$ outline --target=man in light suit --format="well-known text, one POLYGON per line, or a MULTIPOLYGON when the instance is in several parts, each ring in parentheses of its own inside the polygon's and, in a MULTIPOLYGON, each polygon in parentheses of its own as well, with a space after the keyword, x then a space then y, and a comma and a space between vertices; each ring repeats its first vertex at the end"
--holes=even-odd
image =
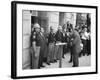
MULTIPOLYGON (((55 35, 55 39, 56 43, 60 43, 64 40, 63 39, 62 26, 59 25, 58 28, 58 30, 55 35)), ((55 50, 56 59, 59 60, 60 60, 61 56, 61 52, 63 51, 63 48, 60 48, 59 45, 56 45, 55 50)))
POLYGON ((80 47, 81 40, 78 32, 72 28, 71 29, 70 35, 71 37, 71 42, 70 43, 71 47, 71 51, 72 57, 71 56, 73 63, 73 67, 78 67, 79 65, 79 59, 78 61, 79 54, 81 51, 81 45, 80 47))

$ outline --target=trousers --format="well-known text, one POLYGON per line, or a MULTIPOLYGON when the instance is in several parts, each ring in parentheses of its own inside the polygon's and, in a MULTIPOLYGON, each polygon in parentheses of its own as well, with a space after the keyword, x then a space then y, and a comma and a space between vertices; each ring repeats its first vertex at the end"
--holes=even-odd
POLYGON ((33 50, 32 57, 32 69, 38 69, 39 58, 40 52, 40 47, 36 47, 36 51, 34 52, 33 50))
POLYGON ((49 43, 48 49, 47 62, 52 62, 54 59, 54 43, 49 43))

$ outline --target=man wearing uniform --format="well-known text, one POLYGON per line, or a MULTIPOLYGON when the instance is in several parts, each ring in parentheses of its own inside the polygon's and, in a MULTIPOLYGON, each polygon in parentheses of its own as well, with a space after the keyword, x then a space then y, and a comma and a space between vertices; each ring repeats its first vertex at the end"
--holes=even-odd
POLYGON ((40 33, 40 27, 38 23, 36 23, 32 26, 34 27, 34 31, 32 33, 32 47, 33 51, 32 58, 32 68, 34 69, 38 69, 39 58, 40 52, 40 47, 41 41, 41 37, 39 31, 40 33))
POLYGON ((42 56, 44 56, 42 55, 43 54, 44 47, 43 47, 43 37, 41 36, 41 33, 40 33, 40 25, 38 23, 36 23, 33 26, 35 28, 35 31, 32 33, 32 48, 33 48, 34 54, 33 54, 33 57, 32 57, 33 59, 32 60, 33 67, 34 69, 37 69, 41 67, 43 67, 42 62, 44 61, 42 60, 42 56), (41 55, 42 55, 42 56, 41 55))

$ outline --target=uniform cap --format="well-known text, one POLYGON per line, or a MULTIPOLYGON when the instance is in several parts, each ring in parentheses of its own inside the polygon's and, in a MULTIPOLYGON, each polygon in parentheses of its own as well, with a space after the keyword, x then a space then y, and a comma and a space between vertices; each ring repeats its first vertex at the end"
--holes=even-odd
POLYGON ((36 22, 33 26, 35 27, 33 28, 40 28, 40 25, 37 23, 36 22))

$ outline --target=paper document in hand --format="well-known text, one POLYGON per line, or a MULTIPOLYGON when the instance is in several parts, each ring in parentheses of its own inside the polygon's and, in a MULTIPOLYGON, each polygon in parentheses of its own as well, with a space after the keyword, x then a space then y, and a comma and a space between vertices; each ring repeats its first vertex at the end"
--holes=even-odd
POLYGON ((66 45, 68 43, 57 43, 54 45, 66 45))

